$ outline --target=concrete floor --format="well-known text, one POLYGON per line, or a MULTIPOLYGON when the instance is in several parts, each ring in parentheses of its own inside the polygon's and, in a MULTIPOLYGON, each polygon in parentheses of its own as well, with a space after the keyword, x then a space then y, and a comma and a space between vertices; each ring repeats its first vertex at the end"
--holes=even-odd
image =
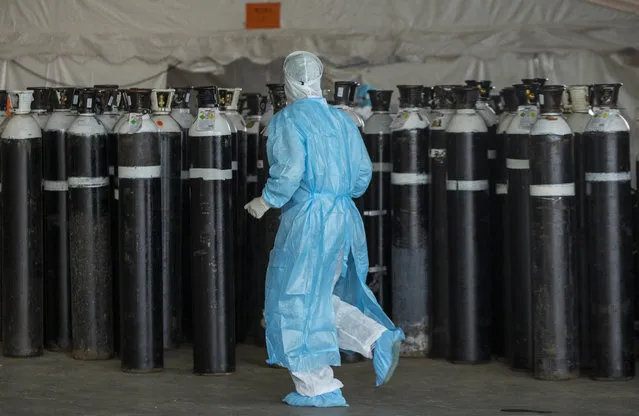
POLYGON ((165 372, 145 375, 125 374, 119 371, 119 361, 86 362, 76 361, 62 354, 47 353, 42 357, 31 359, 12 359, 0 357, 0 415, 41 416, 86 416, 127 416, 150 415, 158 416, 307 415, 433 415, 462 415, 466 416, 539 414, 572 415, 636 416, 639 412, 639 379, 628 382, 595 382, 584 378, 567 382, 546 382, 534 380, 527 374, 512 372, 500 363, 480 366, 453 365, 446 362, 422 359, 403 359, 390 385, 374 388, 374 376, 370 362, 352 363, 336 369, 336 373, 345 385, 344 394, 351 407, 334 409, 291 408, 279 401, 292 390, 292 383, 284 370, 264 366, 264 350, 243 346, 239 350, 238 372, 233 376, 204 377, 191 374, 191 352, 188 347, 166 353, 165 372))

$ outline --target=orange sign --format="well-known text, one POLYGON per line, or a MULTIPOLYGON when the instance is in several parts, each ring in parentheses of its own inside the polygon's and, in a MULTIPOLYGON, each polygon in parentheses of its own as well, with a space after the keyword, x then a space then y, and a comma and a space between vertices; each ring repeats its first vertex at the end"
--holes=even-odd
POLYGON ((280 3, 246 3, 246 29, 280 29, 280 3))

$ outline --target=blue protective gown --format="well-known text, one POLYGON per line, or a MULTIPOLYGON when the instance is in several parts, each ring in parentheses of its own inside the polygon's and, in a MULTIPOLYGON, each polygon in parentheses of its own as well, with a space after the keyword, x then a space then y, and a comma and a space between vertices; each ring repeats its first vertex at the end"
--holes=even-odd
POLYGON ((368 186, 372 173, 372 165, 359 131, 347 114, 330 106, 321 98, 308 98, 294 101, 274 116, 269 124, 267 154, 270 166, 269 177, 261 196, 271 207, 282 208, 280 225, 270 258, 266 279, 265 317, 268 363, 283 366, 294 372, 304 372, 326 366, 337 366, 341 364, 331 295, 335 294, 387 328, 393 329, 394 325, 380 307, 365 281, 368 268, 367 244, 362 219, 352 199, 361 196, 368 186), (334 289, 334 283, 341 261, 343 265, 338 282, 334 289))

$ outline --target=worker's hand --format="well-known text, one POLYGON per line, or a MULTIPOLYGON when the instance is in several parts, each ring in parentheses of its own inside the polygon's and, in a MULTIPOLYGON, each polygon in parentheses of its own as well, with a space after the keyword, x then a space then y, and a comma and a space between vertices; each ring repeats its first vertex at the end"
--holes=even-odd
POLYGON ((271 208, 264 200, 261 196, 256 198, 255 198, 250 202, 243 207, 246 209, 250 215, 258 219, 262 218, 263 215, 271 208))

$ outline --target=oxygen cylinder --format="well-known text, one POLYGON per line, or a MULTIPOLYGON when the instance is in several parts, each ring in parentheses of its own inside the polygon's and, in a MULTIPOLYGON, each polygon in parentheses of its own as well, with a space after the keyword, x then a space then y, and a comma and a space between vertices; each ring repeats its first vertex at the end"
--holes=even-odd
POLYGON ((42 137, 41 128, 30 113, 34 91, 14 91, 17 96, 17 106, 13 105, 14 113, 6 125, 0 140, 0 175, 2 206, 1 226, 2 256, 0 263, 2 280, 2 315, 5 319, 2 326, 3 354, 8 357, 27 357, 43 355, 43 279, 42 174, 42 137))
POLYGON ((363 119, 351 107, 358 83, 351 81, 339 81, 335 83, 335 88, 333 100, 333 106, 347 113, 347 114, 357 126, 361 133, 363 133, 364 123, 363 119))
POLYGON ((571 113, 565 118, 574 136, 573 142, 574 152, 576 207, 576 277, 579 293, 577 299, 579 307, 580 368, 589 368, 591 363, 590 342, 590 290, 588 282, 588 258, 586 242, 587 229, 586 224, 586 187, 584 165, 584 144, 583 133, 592 118, 592 112, 590 104, 590 85, 573 85, 568 88, 571 100, 571 113))
POLYGON ((50 104, 51 98, 50 94, 52 89, 45 87, 28 87, 27 90, 33 91, 33 100, 31 104, 31 112, 32 116, 36 121, 42 130, 45 127, 50 115, 48 111, 50 104))
MULTIPOLYGON (((246 313, 247 317, 246 336, 255 341, 255 331, 262 332, 261 319, 257 306, 262 304, 264 298, 259 299, 259 294, 264 294, 261 285, 264 277, 258 276, 255 264, 259 257, 259 221, 252 217, 247 217, 245 233, 252 238, 247 243, 246 264, 248 299, 246 313)), ((247 202, 260 195, 257 185, 259 139, 261 128, 262 116, 267 105, 260 93, 249 93, 245 95, 246 101, 247 149, 247 202)), ((242 210, 245 204, 241 206, 242 210)))
POLYGON ((67 155, 69 231, 69 258, 71 289, 72 353, 74 359, 84 360, 109 359, 113 354, 113 310, 110 219, 110 185, 108 166, 108 142, 107 129, 95 118, 96 90, 87 88, 80 92, 77 117, 68 129, 66 151, 67 155))
POLYGON ((481 363, 491 361, 491 278, 489 272, 489 225, 488 134, 486 125, 475 109, 480 92, 476 86, 465 86, 457 89, 456 106, 457 110, 446 129, 448 173, 447 181, 448 205, 449 250, 448 257, 449 262, 450 350, 449 360, 456 363, 481 363))
POLYGON ((590 288, 590 338, 592 371, 590 376, 597 380, 626 380, 635 376, 634 336, 634 288, 632 262, 632 207, 629 126, 617 107, 618 94, 622 84, 594 84, 593 89, 594 115, 583 133, 586 206, 588 273, 590 288))
POLYGON ((194 372, 198 374, 228 374, 235 371, 236 363, 235 355, 234 286, 232 246, 233 242, 233 222, 232 201, 228 196, 232 191, 232 143, 231 128, 228 121, 219 111, 218 87, 198 87, 198 116, 189 130, 189 183, 191 199, 191 259, 193 310, 193 348, 194 372))
POLYGON ((456 85, 441 85, 434 87, 433 96, 434 111, 431 115, 429 150, 430 191, 429 200, 429 228, 430 242, 429 257, 431 261, 431 282, 430 303, 432 307, 431 324, 430 324, 432 339, 429 357, 434 358, 447 358, 449 353, 449 304, 448 261, 448 235, 447 184, 447 139, 446 130, 455 112, 456 85))
POLYGON ((0 90, 0 135, 4 129, 5 124, 8 122, 9 116, 7 109, 7 105, 8 95, 6 90, 0 90))
MULTIPOLYGON (((257 329, 254 334, 257 346, 265 346, 264 297, 265 299, 264 285, 270 253, 273 247, 279 224, 280 209, 270 209, 258 222, 258 232, 260 244, 258 248, 259 258, 255 263, 257 268, 253 275, 258 279, 254 286, 257 290, 257 297, 256 302, 258 316, 255 317, 254 322, 258 324, 257 329)), ((278 112, 286 106, 286 97, 283 84, 267 84, 269 91, 269 99, 273 108, 271 117, 263 117, 262 122, 263 128, 260 135, 258 151, 257 176, 258 181, 257 186, 260 195, 268 179, 269 165, 267 156, 266 145, 268 138, 268 123, 274 114, 278 112)))
POLYGON ((160 176, 161 182, 161 254, 163 341, 164 349, 178 349, 182 336, 182 234, 183 230, 182 215, 182 131, 180 125, 170 115, 174 89, 153 89, 151 93, 151 119, 157 127, 160 142, 161 172, 160 176))
POLYGON ((44 261, 45 347, 51 351, 70 351, 72 347, 71 298, 69 259, 68 186, 66 156, 67 133, 75 118, 70 112, 74 92, 74 88, 57 88, 52 90, 53 112, 43 130, 42 150, 43 154, 43 184, 44 239, 43 243, 44 261))
POLYGON ((162 371, 164 362, 163 350, 162 285, 162 266, 161 175, 162 171, 160 138, 157 125, 150 119, 151 89, 129 89, 126 93, 129 109, 126 120, 118 129, 118 144, 119 238, 120 320, 121 340, 120 349, 121 369, 126 372, 145 372, 162 371))
POLYGON ((393 90, 369 90, 372 107, 372 114, 365 122, 363 139, 373 165, 373 173, 369 186, 365 192, 356 202, 362 216, 368 245, 369 267, 367 278, 367 284, 386 313, 392 315, 391 278, 391 233, 390 202, 391 173, 392 169, 390 127, 392 120, 389 114, 390 103, 393 90))
POLYGON ((182 255, 181 264, 181 286, 180 290, 181 294, 182 311, 181 330, 183 340, 192 341, 192 294, 190 270, 190 259, 191 255, 190 244, 190 229, 189 222, 190 204, 188 178, 189 163, 188 154, 188 131, 195 119, 190 110, 191 87, 175 88, 170 116, 179 124, 181 131, 181 181, 182 194, 181 199, 182 206, 181 211, 182 224, 181 245, 181 251, 182 255))
POLYGON ((510 284, 510 297, 512 301, 512 310, 507 313, 512 319, 506 333, 511 337, 508 360, 513 370, 529 370, 533 369, 532 342, 533 331, 532 314, 530 210, 530 189, 529 133, 538 116, 537 96, 538 88, 536 84, 514 84, 518 102, 517 116, 515 116, 506 131, 506 160, 508 189, 506 199, 508 223, 506 227, 508 231, 508 240, 504 242, 509 248, 508 256, 510 269, 508 273, 510 284))
POLYGON ((492 243, 492 248, 501 259, 500 263, 493 263, 495 270, 493 274, 493 300, 497 296, 501 297, 502 301, 493 301, 492 321, 493 329, 493 352, 499 357, 508 357, 512 347, 510 343, 509 331, 512 315, 508 312, 512 310, 510 267, 509 226, 507 204, 508 182, 508 171, 506 163, 507 141, 506 131, 517 114, 518 102, 515 87, 505 87, 501 92, 504 102, 504 111, 497 127, 495 144, 497 169, 495 177, 495 196, 496 204, 491 208, 497 211, 494 217, 496 219, 492 226, 496 237, 492 243))
POLYGON ((540 114, 530 132, 529 149, 530 183, 529 189, 531 220, 531 273, 533 309, 533 374, 535 378, 546 380, 563 380, 579 377, 579 352, 577 306, 577 288, 574 276, 573 251, 575 244, 574 238, 575 214, 575 193, 572 132, 562 116, 561 105, 564 85, 545 85, 539 91, 540 114))
POLYGON ((243 206, 248 202, 247 195, 247 142, 246 125, 238 110, 238 104, 242 88, 220 89, 220 106, 223 114, 229 122, 233 135, 233 171, 234 175, 233 182, 235 197, 235 204, 233 208, 235 221, 235 237, 234 256, 235 274, 236 278, 235 287, 236 301, 235 299, 236 338, 238 342, 245 342, 246 330, 249 320, 247 313, 248 285, 248 274, 246 265, 247 239, 246 229, 247 223, 247 213, 243 206))
POLYGON ((391 181, 391 213, 392 287, 393 321, 406 333, 406 340, 399 349, 402 356, 423 356, 427 354, 430 344, 429 312, 430 270, 428 255, 429 238, 428 233, 428 194, 429 190, 428 151, 429 124, 420 111, 421 96, 423 87, 418 85, 397 85, 400 96, 400 110, 390 125, 392 166, 391 181))
POLYGON ((118 85, 103 84, 105 85, 93 85, 96 92, 96 117, 107 130, 108 169, 110 181, 109 201, 111 245, 112 288, 113 300, 113 343, 114 352, 118 353, 120 340, 119 331, 119 311, 118 246, 119 242, 118 233, 118 215, 117 200, 115 196, 117 189, 117 139, 116 126, 122 117, 119 111, 122 99, 122 95, 118 85))

